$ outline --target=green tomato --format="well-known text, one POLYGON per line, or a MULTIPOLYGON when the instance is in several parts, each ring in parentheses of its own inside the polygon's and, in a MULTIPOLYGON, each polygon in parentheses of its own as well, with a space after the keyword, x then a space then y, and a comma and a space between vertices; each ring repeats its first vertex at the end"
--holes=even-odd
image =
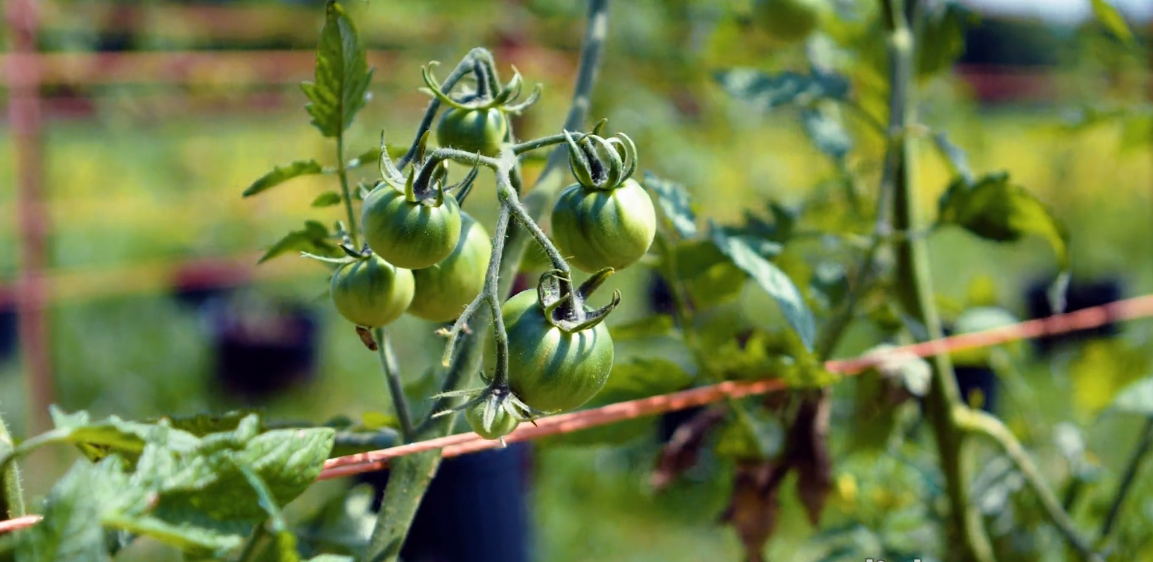
POLYGON ((508 129, 507 119, 501 110, 496 108, 482 109, 469 109, 449 108, 442 116, 437 125, 436 132, 437 143, 442 147, 457 149, 472 153, 480 153, 486 156, 498 156, 508 129))
POLYGON ((489 236, 483 226, 466 214, 462 213, 462 234, 455 250, 446 259, 431 267, 414 271, 415 295, 408 311, 417 317, 438 322, 446 322, 457 318, 483 288, 492 248, 489 236))
POLYGON ((498 439, 514 431, 519 425, 520 421, 509 413, 502 407, 497 409, 489 429, 485 428, 483 423, 485 403, 483 402, 469 408, 466 412, 466 419, 471 429, 480 436, 490 440, 498 439))
POLYGON ((509 364, 508 368, 510 388, 519 399, 532 408, 548 412, 570 410, 581 406, 598 393, 605 384, 612 368, 614 349, 608 329, 603 322, 585 330, 569 333, 553 325, 545 315, 535 290, 520 292, 508 300, 501 310, 508 337, 509 364))
POLYGON ((816 29, 819 23, 822 9, 825 0, 757 0, 754 9, 754 20, 769 34, 780 41, 789 42, 796 42, 805 38, 816 29))
POLYGON ((608 267, 620 270, 634 263, 646 254, 654 239, 656 228, 656 216, 652 201, 641 185, 631 178, 614 188, 606 189, 589 188, 576 183, 562 192, 553 208, 551 217, 553 238, 561 253, 575 267, 589 274, 608 267))
POLYGON ((451 255, 457 246, 461 233, 461 213, 456 198, 446 194, 442 205, 432 206, 419 202, 408 202, 404 193, 388 185, 382 185, 371 192, 364 201, 362 213, 362 225, 366 241, 372 251, 391 263, 412 270, 424 269, 438 263, 451 255))
POLYGON ((358 326, 373 328, 384 326, 394 321, 402 315, 413 299, 414 285, 412 271, 396 267, 374 253, 365 259, 341 265, 334 273, 330 282, 330 291, 335 307, 341 315, 358 326))

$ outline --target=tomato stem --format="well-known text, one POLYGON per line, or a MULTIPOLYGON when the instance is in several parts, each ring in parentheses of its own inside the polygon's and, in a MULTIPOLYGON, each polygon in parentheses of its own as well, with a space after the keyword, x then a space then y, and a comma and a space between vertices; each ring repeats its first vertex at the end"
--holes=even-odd
MULTIPOLYGON (((399 159, 396 167, 401 170, 416 156, 422 138, 431 128, 434 119, 442 103, 440 97, 433 97, 418 128, 415 139, 406 154, 399 159)), ((476 48, 464 57, 453 71, 439 85, 442 91, 449 92, 468 72, 472 71, 473 61, 479 51, 488 52, 484 49, 476 48)))
POLYGON ((411 419, 410 411, 400 378, 400 369, 396 359, 389 332, 384 328, 377 328, 372 331, 378 343, 378 354, 383 372, 387 382, 393 407, 400 424, 401 435, 405 443, 412 442, 415 436, 411 419))
POLYGON ((348 233, 352 241, 353 247, 359 247, 357 219, 354 212, 347 174, 346 164, 344 158, 344 137, 343 132, 337 135, 336 141, 337 173, 340 183, 342 191, 342 198, 345 208, 349 225, 348 233))
MULTIPOLYGON (((26 511, 18 466, 15 462, 11 462, 7 467, 0 466, 0 516, 9 519, 24 516, 26 511)), ((0 419, 0 458, 6 457, 13 452, 14 442, 2 419, 0 419)))

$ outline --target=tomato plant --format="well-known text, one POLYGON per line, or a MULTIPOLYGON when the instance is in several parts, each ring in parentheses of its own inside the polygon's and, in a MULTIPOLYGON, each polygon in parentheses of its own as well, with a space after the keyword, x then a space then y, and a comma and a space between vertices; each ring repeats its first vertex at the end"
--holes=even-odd
POLYGON ((433 266, 413 272, 414 282, 416 287, 412 302, 408 309, 411 314, 432 321, 447 322, 456 319, 476 294, 482 290, 490 258, 491 242, 484 226, 462 212, 462 233, 456 247, 448 257, 433 266))
POLYGON ((330 292, 334 305, 341 315, 358 326, 376 328, 389 324, 401 316, 413 301, 414 289, 414 279, 411 271, 394 266, 375 254, 342 265, 331 275, 330 292))

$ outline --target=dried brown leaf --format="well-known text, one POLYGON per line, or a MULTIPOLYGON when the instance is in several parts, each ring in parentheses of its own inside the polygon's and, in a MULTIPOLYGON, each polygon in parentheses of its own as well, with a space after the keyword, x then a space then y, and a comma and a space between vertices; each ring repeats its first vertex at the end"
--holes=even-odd
POLYGON ((805 507, 811 524, 815 526, 819 524, 821 513, 833 486, 831 457, 828 446, 828 433, 831 410, 831 399, 829 389, 823 389, 816 396, 807 397, 802 401, 789 434, 785 463, 798 473, 797 486, 798 496, 805 507))
POLYGON ((734 474, 734 485, 730 504, 721 517, 721 522, 731 525, 738 535, 746 551, 747 562, 765 562, 764 549, 774 531, 779 509, 778 490, 788 467, 778 467, 775 463, 762 461, 738 464, 734 474))
POLYGON ((662 450, 655 468, 651 476, 651 485, 658 492, 664 489, 683 473, 695 465, 709 431, 725 418, 725 408, 721 406, 714 406, 701 411, 678 427, 662 450))

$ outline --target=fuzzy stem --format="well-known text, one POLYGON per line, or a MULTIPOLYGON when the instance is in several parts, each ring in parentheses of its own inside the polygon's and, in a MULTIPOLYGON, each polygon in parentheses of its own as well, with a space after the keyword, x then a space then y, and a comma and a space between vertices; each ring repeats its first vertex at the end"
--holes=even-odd
POLYGON ((378 343, 378 353, 382 369, 389 387, 391 400, 400 425, 401 435, 405 443, 411 442, 415 436, 412 423, 409 407, 400 378, 399 366, 396 359, 389 332, 383 328, 377 328, 373 330, 374 336, 378 343))
POLYGON ((563 273, 567 277, 570 273, 570 269, 566 261, 547 235, 533 219, 522 204, 510 184, 505 184, 504 188, 498 186, 502 200, 520 226, 527 230, 530 234, 545 251, 548 256, 553 267, 563 273))
MULTIPOLYGON (((398 170, 403 169, 416 155, 421 138, 431 127, 434 119, 442 103, 439 98, 433 97, 417 130, 415 138, 407 153, 399 159, 396 166, 398 170)), ((472 51, 462 59, 455 69, 440 84, 442 91, 446 94, 466 75, 473 70, 473 62, 478 51, 487 51, 479 48, 472 51)))
MULTIPOLYGON (((966 562, 992 562, 995 558, 979 512, 970 500, 968 455, 963 434, 953 416, 954 409, 962 402, 948 354, 937 354, 933 359, 932 382, 925 409, 936 438, 949 504, 945 551, 966 562)), ((893 191, 893 227, 899 231, 914 231, 921 228, 911 152, 907 133, 914 121, 914 104, 911 99, 914 43, 907 19, 904 0, 881 0, 888 27, 888 45, 890 64, 890 106, 888 151, 882 184, 893 191)), ((932 290, 932 282, 927 243, 922 237, 907 237, 896 244, 898 294, 907 312, 926 327, 928 339, 939 339, 943 334, 932 290)))
POLYGON ((1102 562, 1102 558, 1094 551, 1088 540, 1081 535, 1068 515, 1062 508, 1057 497, 1047 485, 1028 453, 1010 431, 997 418, 978 410, 974 410, 966 406, 956 406, 953 411, 953 418, 961 429, 988 437, 997 442, 1017 467, 1038 498, 1048 517, 1075 550, 1086 560, 1093 562, 1102 562))
POLYGON ((342 131, 336 139, 337 174, 341 185, 343 200, 347 216, 349 231, 348 233, 354 248, 359 250, 357 219, 353 207, 350 188, 347 176, 346 163, 344 159, 344 136, 342 131))
POLYGON ((519 155, 541 148, 561 144, 566 142, 566 135, 560 134, 544 137, 517 144, 512 147, 514 154, 519 155))
MULTIPOLYGON (((392 467, 381 508, 368 547, 360 560, 370 562, 396 562, 419 504, 441 461, 440 450, 397 458, 392 467)), ((585 119, 608 28, 608 0, 590 0, 587 25, 572 106, 564 129, 577 130, 585 119)), ((480 367, 484 346, 484 330, 462 336, 442 389, 446 392, 460 389, 480 367)), ((531 237, 510 223, 510 231, 497 267, 498 295, 507 295, 525 246, 531 237)), ((558 187, 543 189, 539 180, 526 198, 526 211, 531 218, 539 219, 554 197, 558 187)), ((428 420, 417 435, 418 439, 433 438, 449 434, 456 420, 456 413, 428 420)), ((550 157, 546 172, 563 162, 567 151, 560 146, 550 157)), ((491 315, 487 307, 480 307, 473 319, 476 326, 486 325, 491 315)), ((439 104, 434 101, 421 127, 426 131, 439 104)), ((443 84, 446 89, 451 86, 447 78, 443 84)))
POLYGON ((1149 416, 1146 421, 1140 439, 1134 448, 1119 485, 1101 528, 1098 541, 1098 545, 1103 545, 1108 540, 1121 511, 1122 506, 1135 481, 1141 465, 1153 444, 1153 416, 1149 416))
MULTIPOLYGON (((20 480, 20 472, 16 463, 12 460, 6 468, 0 465, 0 515, 7 519, 24 516, 26 512, 22 488, 20 480)), ((14 442, 4 423, 3 419, 0 419, 0 458, 4 458, 13 453, 14 447, 14 442)))
POLYGON ((485 284, 484 290, 491 314, 494 327, 493 332, 496 348, 496 363, 493 384, 497 386, 505 386, 508 382, 508 341, 501 311, 501 295, 499 288, 499 272, 500 266, 499 257, 503 252, 504 245, 510 221, 511 210, 509 205, 505 204, 502 208, 497 220, 493 242, 493 258, 490 262, 485 284))

